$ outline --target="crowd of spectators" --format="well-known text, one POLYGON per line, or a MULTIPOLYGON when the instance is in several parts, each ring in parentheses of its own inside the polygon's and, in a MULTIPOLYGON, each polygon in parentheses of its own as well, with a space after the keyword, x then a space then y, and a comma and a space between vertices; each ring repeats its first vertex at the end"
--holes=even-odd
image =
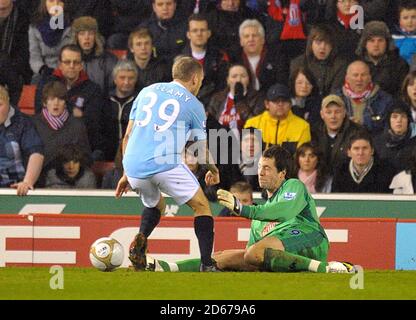
MULTIPOLYGON (((122 171, 120 145, 134 100, 141 89, 154 83, 171 81, 171 66, 177 56, 192 56, 203 65, 205 77, 198 97, 205 107, 207 118, 207 129, 222 133, 221 137, 209 135, 209 145, 218 156, 227 154, 221 162, 217 156, 221 177, 219 188, 227 189, 241 181, 248 183, 252 190, 260 191, 255 170, 262 150, 274 144, 282 145, 293 154, 295 172, 311 192, 351 192, 414 193, 416 186, 415 170, 416 138, 416 0, 282 0, 278 1, 207 0, 0 0, 0 187, 16 187, 21 196, 34 187, 111 188, 122 171), (23 86, 36 85, 35 116, 28 116, 18 109, 23 86), (115 162, 115 166, 105 179, 92 177, 90 167, 98 161, 115 162)), ((189 145, 183 158, 198 178, 203 176, 205 166, 192 166, 193 154, 189 145)), ((216 190, 204 189, 213 198, 216 190)))

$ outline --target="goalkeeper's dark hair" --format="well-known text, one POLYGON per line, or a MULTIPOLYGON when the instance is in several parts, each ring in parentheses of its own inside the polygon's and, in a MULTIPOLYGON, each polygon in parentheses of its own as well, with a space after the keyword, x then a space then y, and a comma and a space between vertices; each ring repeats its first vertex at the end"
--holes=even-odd
POLYGON ((276 166, 278 172, 285 170, 286 170, 286 177, 287 179, 295 177, 294 170, 294 159, 290 152, 284 148, 278 145, 274 145, 266 149, 263 153, 263 157, 268 158, 274 159, 275 164, 275 168, 276 166))

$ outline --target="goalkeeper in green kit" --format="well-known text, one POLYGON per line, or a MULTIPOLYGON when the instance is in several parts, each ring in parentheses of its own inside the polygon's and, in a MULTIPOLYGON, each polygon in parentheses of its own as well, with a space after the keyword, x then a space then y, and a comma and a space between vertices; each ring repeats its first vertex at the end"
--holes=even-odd
MULTIPOLYGON (((290 178, 293 159, 289 152, 280 146, 273 146, 265 150, 259 162, 258 173, 260 187, 267 191, 268 199, 263 205, 242 206, 237 198, 231 193, 225 190, 218 190, 217 194, 219 203, 229 209, 237 216, 247 218, 252 220, 249 240, 245 249, 227 250, 214 253, 212 257, 219 270, 226 271, 258 271, 281 272, 303 271, 322 272, 336 272, 347 273, 355 271, 352 264, 345 262, 327 262, 329 243, 327 236, 319 221, 316 211, 314 200, 300 180, 290 178)), ((193 259, 172 263, 153 259, 147 255, 147 269, 155 271, 199 271, 199 259, 193 259)))

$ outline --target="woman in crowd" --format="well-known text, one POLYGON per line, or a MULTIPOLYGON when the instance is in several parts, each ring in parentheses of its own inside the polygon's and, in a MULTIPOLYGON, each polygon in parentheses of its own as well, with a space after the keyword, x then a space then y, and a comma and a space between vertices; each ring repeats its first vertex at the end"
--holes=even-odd
POLYGON ((313 75, 311 74, 309 70, 299 65, 294 71, 289 79, 289 83, 292 94, 292 112, 296 115, 308 121, 311 126, 314 126, 321 122, 320 111, 320 106, 321 102, 313 75))
POLYGON ((45 76, 51 74, 53 70, 57 67, 60 49, 66 44, 70 42, 70 35, 69 18, 68 14, 65 10, 65 0, 41 0, 37 10, 29 27, 29 39, 30 65, 34 74, 32 82, 37 83, 41 76, 45 76))
POLYGON ((230 129, 237 129, 241 131, 247 118, 254 116, 262 112, 264 108, 264 100, 262 95, 249 87, 249 74, 246 68, 242 65, 237 64, 230 66, 227 77, 227 87, 223 90, 214 94, 209 103, 207 110, 212 116, 217 119, 220 124, 230 129))
POLYGON ((297 170, 297 176, 305 185, 310 193, 315 193, 322 192, 326 193, 330 192, 332 179, 328 174, 325 167, 324 163, 322 159, 322 154, 319 149, 315 144, 309 142, 301 145, 297 150, 295 156, 295 163, 297 170))

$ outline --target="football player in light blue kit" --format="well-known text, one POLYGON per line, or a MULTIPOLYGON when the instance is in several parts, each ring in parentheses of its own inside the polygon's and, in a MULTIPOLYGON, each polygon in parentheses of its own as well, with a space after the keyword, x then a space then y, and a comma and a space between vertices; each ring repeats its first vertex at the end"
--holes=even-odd
POLYGON ((186 204, 192 208, 195 214, 194 226, 199 245, 201 256, 200 271, 217 271, 211 259, 214 235, 212 215, 208 201, 194 175, 181 160, 181 154, 188 140, 196 141, 203 146, 201 154, 208 155, 204 157, 209 170, 205 178, 207 185, 219 184, 219 173, 217 167, 211 162, 206 143, 206 114, 203 106, 195 97, 201 86, 204 75, 201 65, 191 57, 182 57, 175 62, 172 69, 173 82, 167 83, 157 83, 143 89, 137 97, 131 110, 129 122, 123 142, 123 160, 124 174, 118 184, 115 197, 120 198, 130 187, 138 193, 145 207, 142 214, 140 230, 131 245, 129 257, 136 270, 143 270, 146 266, 147 239, 160 220, 161 213, 165 211, 165 203, 161 193, 165 193, 173 198, 179 205, 186 204))

